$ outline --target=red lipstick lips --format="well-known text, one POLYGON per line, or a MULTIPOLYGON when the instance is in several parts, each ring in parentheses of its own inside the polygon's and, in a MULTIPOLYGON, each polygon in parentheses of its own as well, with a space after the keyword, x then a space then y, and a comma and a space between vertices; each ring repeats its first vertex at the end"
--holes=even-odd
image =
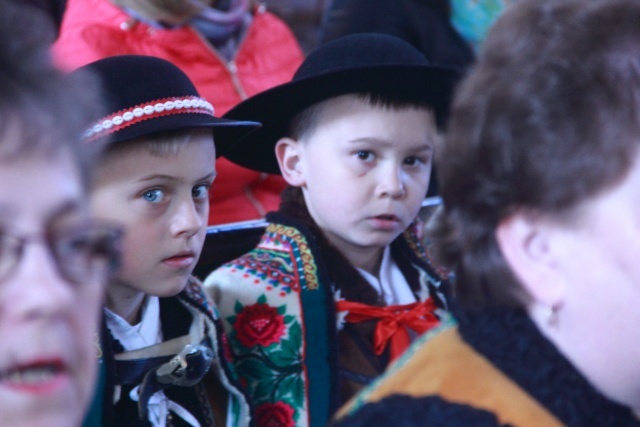
POLYGON ((57 359, 30 362, 12 367, 4 371, 0 372, 0 384, 18 391, 34 394, 45 394, 54 392, 60 389, 64 383, 68 381, 68 372, 62 360, 57 359))

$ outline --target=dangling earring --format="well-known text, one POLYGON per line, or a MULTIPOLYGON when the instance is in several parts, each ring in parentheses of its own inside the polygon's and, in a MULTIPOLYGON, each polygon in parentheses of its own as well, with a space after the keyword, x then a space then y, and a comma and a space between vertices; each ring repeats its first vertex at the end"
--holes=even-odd
POLYGON ((96 357, 99 359, 102 359, 103 357, 103 352, 100 340, 100 337, 98 333, 97 332, 94 334, 95 340, 96 357))
POLYGON ((552 328, 556 328, 558 324, 558 314, 559 306, 555 304, 554 305, 548 306, 546 315, 547 325, 552 328))

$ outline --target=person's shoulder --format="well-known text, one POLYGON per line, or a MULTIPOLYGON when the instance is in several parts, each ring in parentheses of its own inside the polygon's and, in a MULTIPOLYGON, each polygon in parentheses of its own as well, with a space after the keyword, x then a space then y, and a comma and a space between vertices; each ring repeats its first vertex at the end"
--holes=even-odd
POLYGON ((208 294, 213 293, 212 288, 219 288, 240 286, 244 282, 254 282, 266 265, 271 264, 276 255, 264 246, 265 240, 264 235, 256 246, 242 255, 221 265, 210 272, 206 277, 203 283, 204 288, 208 294))
POLYGON ((352 414, 334 423, 332 427, 353 427, 374 425, 379 426, 390 426, 401 425, 407 427, 428 425, 432 427, 449 427, 464 426, 485 427, 496 427, 503 426, 493 413, 466 405, 450 402, 437 395, 421 397, 416 397, 405 395, 395 394, 376 402, 368 403, 352 414))
POLYGON ((251 31, 255 34, 259 34, 261 40, 277 40, 279 43, 288 42, 287 47, 302 55, 302 51, 296 37, 291 28, 285 21, 278 16, 268 10, 264 6, 260 6, 254 11, 253 20, 251 24, 251 31))
POLYGON ((128 53, 128 45, 126 41, 129 36, 127 23, 131 17, 107 0, 69 0, 62 21, 58 38, 51 47, 52 58, 57 66, 66 71, 70 71, 105 57, 128 53))
POLYGON ((265 5, 260 5, 254 9, 253 14, 253 22, 259 25, 274 25, 289 28, 288 24, 282 19, 277 15, 269 10, 265 5))
POLYGON ((188 301, 190 303, 200 307, 213 315, 213 309, 209 300, 206 294, 201 280, 194 276, 190 276, 185 287, 178 297, 180 299, 188 301))

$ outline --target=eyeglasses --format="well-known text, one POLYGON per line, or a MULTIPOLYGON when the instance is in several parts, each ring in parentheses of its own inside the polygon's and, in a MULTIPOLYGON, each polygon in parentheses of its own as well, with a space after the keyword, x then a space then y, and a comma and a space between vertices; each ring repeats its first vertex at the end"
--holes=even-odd
POLYGON ((61 276, 68 281, 77 284, 91 283, 96 280, 103 281, 113 273, 119 264, 123 231, 118 228, 103 224, 88 222, 65 227, 61 227, 46 233, 28 236, 21 236, 9 233, 0 229, 0 282, 5 281, 12 274, 22 258, 26 242, 40 242, 45 244, 53 256, 58 270, 61 276))

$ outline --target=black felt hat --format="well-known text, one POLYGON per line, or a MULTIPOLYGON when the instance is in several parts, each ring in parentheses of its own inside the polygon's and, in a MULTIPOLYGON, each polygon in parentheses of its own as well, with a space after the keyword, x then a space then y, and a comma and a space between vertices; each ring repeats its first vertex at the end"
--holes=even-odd
POLYGON ((217 156, 221 155, 240 138, 260 126, 258 122, 246 121, 239 121, 214 117, 214 109, 211 103, 200 97, 192 82, 178 67, 167 61, 156 57, 136 55, 124 55, 110 57, 93 62, 80 68, 81 72, 89 72, 98 78, 102 89, 107 116, 99 118, 83 137, 86 142, 101 140, 110 143, 119 143, 159 132, 192 128, 213 128, 217 156))
POLYGON ((454 85, 461 75, 458 70, 448 67, 431 65, 421 52, 405 41, 389 35, 369 33, 362 33, 342 37, 329 42, 310 53, 296 72, 291 82, 280 85, 260 93, 242 102, 222 117, 233 119, 255 120, 262 123, 262 127, 243 138, 224 156, 235 163, 248 168, 269 173, 280 173, 274 150, 276 142, 287 134, 290 123, 294 116, 316 103, 335 97, 351 93, 370 93, 396 95, 424 101, 433 107, 439 124, 444 123, 454 85))

